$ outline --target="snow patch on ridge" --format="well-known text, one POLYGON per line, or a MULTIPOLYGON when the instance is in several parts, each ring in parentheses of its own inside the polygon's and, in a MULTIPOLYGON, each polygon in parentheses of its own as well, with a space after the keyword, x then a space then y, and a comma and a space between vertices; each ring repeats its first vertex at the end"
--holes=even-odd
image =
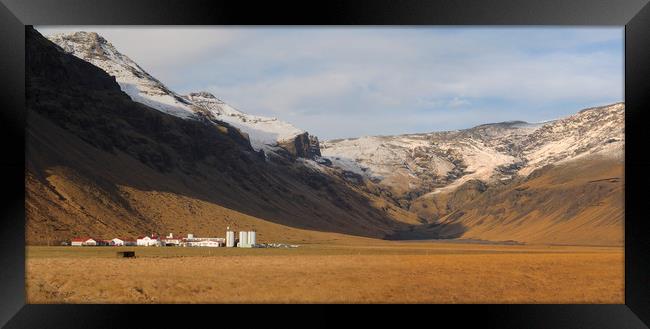
POLYGON ((507 180, 517 175, 525 176, 537 169, 549 164, 556 164, 592 156, 622 159, 624 146, 624 103, 616 104, 583 110, 574 115, 557 120, 535 123, 516 121, 481 125, 473 128, 453 131, 391 136, 369 136, 358 138, 325 141, 321 143, 321 152, 334 166, 346 171, 351 171, 379 181, 383 184, 393 186, 407 177, 410 189, 435 185, 430 194, 451 191, 469 180, 476 179, 486 182, 497 180, 507 180))
POLYGON ((149 74, 128 57, 117 51, 113 45, 96 33, 92 32, 57 33, 47 38, 59 46, 65 51, 100 68, 115 78, 121 89, 135 101, 169 114, 186 119, 196 118, 199 113, 203 114, 206 110, 214 119, 228 123, 248 135, 252 147, 256 150, 273 151, 279 142, 289 140, 306 132, 286 122, 281 121, 276 118, 250 115, 236 109, 207 92, 198 92, 183 96, 172 91, 158 80, 149 74))
POLYGON ((115 78, 121 89, 135 101, 167 113, 184 118, 191 118, 194 113, 189 103, 185 103, 179 95, 172 92, 159 81, 150 75, 128 57, 118 52, 112 44, 94 32, 77 32, 73 33, 62 33, 49 36, 48 39, 55 43, 65 51, 100 68, 115 78))
POLYGON ((187 95, 187 99, 201 107, 206 109, 213 115, 215 119, 229 123, 248 135, 252 146, 256 150, 264 149, 268 145, 275 145, 279 142, 292 139, 306 131, 295 127, 288 123, 281 121, 275 118, 251 115, 246 114, 234 108, 207 92, 200 92, 187 95))

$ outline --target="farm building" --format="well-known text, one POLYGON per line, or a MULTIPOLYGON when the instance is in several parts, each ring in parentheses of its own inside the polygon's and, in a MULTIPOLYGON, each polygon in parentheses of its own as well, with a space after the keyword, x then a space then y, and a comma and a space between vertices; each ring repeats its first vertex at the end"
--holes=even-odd
POLYGON ((226 236, 226 247, 234 247, 235 245, 235 236, 234 231, 231 230, 230 227, 227 227, 226 236))
POLYGON ((148 236, 144 236, 142 237, 138 237, 136 241, 136 245, 139 246, 160 246, 161 242, 157 236, 150 237, 148 236))
POLYGON ((70 246, 82 246, 84 241, 88 240, 88 238, 73 238, 72 237, 70 246))
POLYGON ((89 238, 75 238, 71 239, 71 246, 94 246, 98 245, 97 241, 95 239, 89 238))
POLYGON ((111 244, 109 245, 118 246, 124 246, 125 244, 124 240, 123 240, 119 238, 114 238, 111 240, 111 244))
POLYGON ((219 247, 225 244, 225 238, 203 237, 196 237, 192 234, 188 234, 187 237, 182 239, 181 245, 192 247, 219 247))
POLYGON ((203 247, 219 247, 223 245, 221 242, 208 240, 204 240, 202 241, 194 242, 193 241, 192 246, 203 247))
POLYGON ((255 231, 240 231, 238 235, 238 239, 235 238, 235 232, 228 227, 226 234, 226 238, 210 237, 196 237, 189 232, 186 238, 176 237, 171 233, 164 237, 160 237, 155 234, 137 237, 135 241, 116 237, 110 240, 99 239, 87 237, 72 238, 69 245, 76 246, 176 246, 199 247, 230 247, 251 248, 260 247, 257 244, 255 231))
POLYGON ((255 246, 256 242, 256 232, 254 231, 240 231, 239 234, 239 242, 237 243, 237 247, 244 248, 251 248, 255 246))
POLYGON ((168 233, 170 234, 161 240, 163 246, 177 246, 181 244, 182 240, 178 238, 174 238, 173 235, 173 233, 168 233))

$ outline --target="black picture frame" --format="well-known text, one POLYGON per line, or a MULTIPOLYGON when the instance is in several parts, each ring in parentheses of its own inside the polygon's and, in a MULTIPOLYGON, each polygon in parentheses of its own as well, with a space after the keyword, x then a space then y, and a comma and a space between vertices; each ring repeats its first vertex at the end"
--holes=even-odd
MULTIPOLYGON (((650 93, 650 7, 647 0, 525 0, 493 0, 489 1, 461 0, 432 1, 418 0, 391 1, 385 0, 278 2, 222 1, 80 0, 0 0, 0 74, 2 85, 0 96, 0 171, 3 194, 0 216, 0 325, 9 328, 133 327, 152 324, 155 319, 162 320, 171 325, 168 318, 188 324, 198 318, 220 324, 234 317, 220 305, 205 305, 201 307, 109 305, 25 305, 25 285, 24 132, 25 122, 24 95, 25 25, 337 25, 596 25, 625 26, 625 176, 625 305, 451 305, 429 306, 415 310, 405 308, 392 318, 403 325, 411 319, 440 321, 453 316, 453 324, 500 328, 647 328, 650 323, 650 230, 645 212, 646 192, 650 187, 650 163, 646 141, 650 140, 647 97, 650 93), (180 307, 181 312, 173 311, 168 307, 180 307)), ((277 321, 291 324, 293 311, 274 310, 274 316, 268 319, 249 315, 243 318, 259 325, 277 321)), ((308 308, 299 312, 321 325, 341 318, 330 311, 323 312, 308 308)), ((356 317, 363 313, 366 324, 387 324, 388 315, 372 311, 361 313, 354 309, 356 317)))

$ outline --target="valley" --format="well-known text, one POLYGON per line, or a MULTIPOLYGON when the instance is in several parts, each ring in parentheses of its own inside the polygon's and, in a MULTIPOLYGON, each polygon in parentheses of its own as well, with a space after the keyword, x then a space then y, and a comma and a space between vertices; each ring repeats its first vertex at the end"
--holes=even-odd
POLYGON ((207 92, 175 93, 95 32, 50 35, 49 40, 33 34, 39 56, 32 56, 33 74, 29 97, 27 195, 27 241, 31 244, 56 244, 74 235, 98 235, 135 236, 142 232, 164 232, 213 234, 227 227, 265 228, 262 234, 277 239, 290 238, 294 229, 319 232, 331 232, 380 239, 471 239, 525 243, 601 245, 621 246, 623 242, 623 184, 624 103, 586 109, 566 118, 537 123, 516 121, 488 124, 462 130, 391 136, 375 136, 323 141, 284 121, 243 113, 207 92), (51 64, 55 57, 63 58, 64 66, 51 64), (567 203, 568 195, 581 196, 567 203), (57 73, 66 70, 80 75, 57 73))
POLYGON ((25 181, 27 302, 36 303, 435 303, 624 303, 624 186, 625 103, 617 103, 584 109, 559 119, 534 123, 515 121, 490 123, 459 130, 325 140, 278 118, 247 114, 207 91, 176 93, 94 31, 44 36, 29 26, 26 31, 26 128, 25 181), (291 249, 171 247, 63 247, 73 237, 133 237, 150 233, 220 237, 227 227, 240 231, 256 230, 259 243, 277 242, 299 245, 291 249), (116 252, 128 250, 136 252, 136 259, 116 258, 116 252))

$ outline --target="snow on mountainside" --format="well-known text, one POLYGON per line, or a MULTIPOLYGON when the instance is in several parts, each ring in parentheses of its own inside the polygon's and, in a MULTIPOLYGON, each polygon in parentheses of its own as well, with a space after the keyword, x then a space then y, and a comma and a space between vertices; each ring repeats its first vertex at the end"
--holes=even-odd
POLYGON ((207 113, 217 120, 226 122, 248 135, 252 147, 257 150, 271 151, 280 142, 284 142, 306 132, 278 119, 247 114, 239 111, 208 93, 204 92, 191 93, 187 95, 180 95, 172 91, 158 80, 146 72, 136 63, 128 57, 120 53, 112 44, 96 33, 92 32, 59 33, 48 37, 51 41, 61 47, 64 51, 91 63, 100 68, 115 78, 122 90, 135 101, 172 115, 187 119, 195 118, 199 115, 207 113))
POLYGON ((66 52, 74 55, 100 68, 115 78, 121 89, 135 101, 167 113, 184 118, 191 118, 194 113, 189 102, 170 90, 159 81, 147 73, 136 63, 126 56, 118 52, 115 47, 97 33, 91 32, 68 33, 56 34, 48 37, 48 39, 58 45, 66 52))
POLYGON ((274 145, 278 142, 289 140, 306 132, 287 123, 274 118, 265 117, 261 116, 249 115, 239 111, 207 92, 196 92, 186 96, 189 101, 198 106, 208 110, 216 119, 230 124, 249 135, 250 142, 254 149, 268 149, 269 146, 274 145))
POLYGON ((166 113, 186 119, 201 117, 226 122, 247 135, 253 149, 279 154, 287 151, 291 156, 317 159, 322 153, 323 159, 319 159, 320 166, 330 166, 365 177, 390 189, 393 195, 411 197, 431 192, 436 193, 451 190, 472 179, 484 181, 508 180, 517 175, 525 175, 543 166, 591 155, 622 157, 624 137, 624 103, 619 103, 602 107, 587 109, 563 119, 535 124, 518 121, 487 124, 463 130, 392 136, 376 136, 326 141, 322 143, 306 132, 278 119, 246 114, 236 109, 209 93, 199 92, 181 95, 172 91, 96 33, 90 31, 53 35, 48 38, 65 51, 91 63, 115 77, 122 90, 134 100, 166 113))
POLYGON ((536 129, 522 144, 522 157, 527 160, 527 166, 519 172, 525 175, 538 168, 548 164, 564 162, 583 157, 596 156, 623 159, 625 132, 624 115, 625 107, 623 102, 611 105, 583 110, 576 114, 536 129))
POLYGON ((517 121, 483 125, 464 130, 392 136, 377 136, 325 141, 321 143, 321 152, 335 167, 363 175, 388 187, 399 195, 413 191, 426 192, 444 192, 455 188, 472 179, 484 181, 507 180, 516 175, 526 175, 536 169, 549 164, 559 163, 586 156, 622 157, 624 137, 624 103, 617 103, 612 105, 587 109, 563 119, 537 124, 533 124, 517 121))

